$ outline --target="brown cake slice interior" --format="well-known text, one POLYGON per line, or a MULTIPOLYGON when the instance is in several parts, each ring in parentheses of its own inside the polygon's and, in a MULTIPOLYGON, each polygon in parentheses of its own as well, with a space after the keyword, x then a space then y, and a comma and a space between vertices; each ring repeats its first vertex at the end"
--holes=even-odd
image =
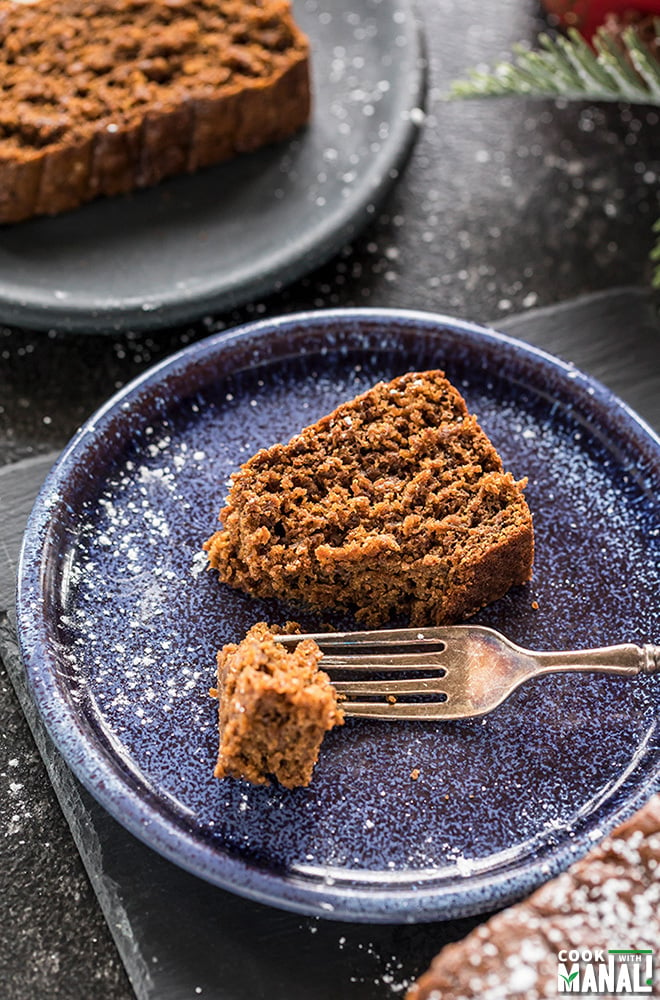
POLYGON ((440 370, 405 374, 388 383, 380 383, 297 434, 286 444, 276 444, 255 454, 234 476, 226 507, 220 513, 222 528, 205 543, 210 563, 225 583, 258 597, 277 598, 318 609, 348 610, 370 626, 404 618, 414 625, 450 623, 465 618, 530 578, 533 558, 532 518, 523 494, 524 483, 503 470, 501 459, 461 396, 440 370))
POLYGON ((272 777, 288 789, 308 785, 326 732, 343 722, 343 714, 328 675, 318 668, 322 653, 314 640, 303 640, 290 650, 275 641, 272 630, 264 623, 256 623, 239 644, 227 644, 218 654, 218 688, 213 693, 219 700, 220 747, 214 776, 243 778, 255 784, 269 784, 272 777))

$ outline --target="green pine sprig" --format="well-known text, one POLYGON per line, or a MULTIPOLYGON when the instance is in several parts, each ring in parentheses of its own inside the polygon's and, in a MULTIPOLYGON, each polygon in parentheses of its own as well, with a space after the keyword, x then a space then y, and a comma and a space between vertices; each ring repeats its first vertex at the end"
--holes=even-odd
POLYGON ((658 219, 654 225, 653 230, 656 235, 656 242, 651 252, 650 257, 654 265, 652 280, 653 287, 660 290, 660 219, 658 219))
MULTIPOLYGON (((554 37, 544 33, 539 36, 539 50, 530 50, 521 45, 514 46, 514 60, 496 65, 492 71, 470 70, 465 80, 455 81, 451 86, 449 96, 453 98, 467 98, 501 96, 517 96, 597 101, 622 101, 660 105, 660 63, 632 25, 623 31, 618 39, 602 27, 593 38, 593 50, 576 29, 569 28, 567 34, 554 37)), ((656 33, 660 36, 660 17, 656 22, 656 33)))

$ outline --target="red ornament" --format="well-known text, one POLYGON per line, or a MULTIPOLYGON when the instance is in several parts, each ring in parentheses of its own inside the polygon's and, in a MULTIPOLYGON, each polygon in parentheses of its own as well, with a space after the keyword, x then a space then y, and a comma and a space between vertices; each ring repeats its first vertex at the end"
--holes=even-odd
POLYGON ((660 0, 542 0, 543 5, 548 13, 554 16, 562 27, 575 27, 587 40, 591 40, 594 33, 606 20, 608 15, 612 14, 625 19, 652 14, 660 15, 660 0))

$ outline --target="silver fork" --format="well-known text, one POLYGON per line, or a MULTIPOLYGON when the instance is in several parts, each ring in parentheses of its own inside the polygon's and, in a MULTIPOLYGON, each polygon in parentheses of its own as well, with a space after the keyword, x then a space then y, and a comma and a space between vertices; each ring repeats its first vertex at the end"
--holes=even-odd
POLYGON ((590 671, 629 676, 660 671, 660 646, 627 644, 573 651, 540 652, 523 649, 492 628, 473 625, 459 626, 397 629, 361 632, 276 635, 276 640, 290 647, 305 638, 315 639, 323 653, 321 668, 332 674, 338 671, 399 672, 422 672, 427 676, 411 679, 333 680, 333 685, 343 699, 341 703, 346 716, 394 720, 448 720, 480 716, 495 709, 521 684, 531 678, 555 672, 590 671), (362 696, 372 696, 381 700, 368 701, 353 700, 362 696), (405 701, 400 699, 427 696, 427 701, 405 701))

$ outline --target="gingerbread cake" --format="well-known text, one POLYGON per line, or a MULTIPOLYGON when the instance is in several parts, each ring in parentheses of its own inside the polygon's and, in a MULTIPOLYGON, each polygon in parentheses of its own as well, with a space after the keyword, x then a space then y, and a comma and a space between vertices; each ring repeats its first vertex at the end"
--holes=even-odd
POLYGON ((501 459, 461 396, 440 370, 405 374, 388 383, 380 383, 297 434, 291 441, 261 450, 234 473, 226 507, 220 513, 222 528, 205 543, 210 564, 225 583, 260 598, 277 598, 318 609, 347 610, 370 626, 401 618, 415 625, 444 624, 465 618, 530 578, 533 558, 532 518, 523 494, 524 483, 503 470, 501 459))
POLYGON ((265 623, 256 623, 240 643, 225 645, 218 655, 218 688, 211 693, 219 699, 220 746, 215 776, 219 778, 230 776, 244 779, 257 784, 269 784, 272 777, 288 789, 309 785, 325 733, 343 722, 343 715, 329 677, 318 667, 322 654, 317 644, 308 638, 289 650, 275 640, 273 632, 265 623))
POLYGON ((113 195, 154 184, 168 176, 195 170, 292 135, 309 119, 309 43, 294 21, 287 0, 43 0, 34 3, 0 0, 0 222, 7 223, 73 208, 99 195, 113 195))
POLYGON ((649 959, 660 940, 660 796, 656 795, 635 815, 562 875, 548 882, 525 901, 500 912, 461 941, 446 946, 408 992, 406 1000, 481 1000, 486 997, 514 1000, 545 1000, 568 990, 558 977, 571 978, 572 992, 619 996, 616 985, 623 978, 628 985, 621 992, 639 996, 634 983, 641 983, 644 993, 656 992, 648 989, 649 959), (607 991, 593 988, 590 978, 600 973, 594 962, 572 961, 564 952, 600 954, 603 964, 612 963, 614 983, 607 991), (635 957, 610 956, 609 949, 642 952, 635 957))

